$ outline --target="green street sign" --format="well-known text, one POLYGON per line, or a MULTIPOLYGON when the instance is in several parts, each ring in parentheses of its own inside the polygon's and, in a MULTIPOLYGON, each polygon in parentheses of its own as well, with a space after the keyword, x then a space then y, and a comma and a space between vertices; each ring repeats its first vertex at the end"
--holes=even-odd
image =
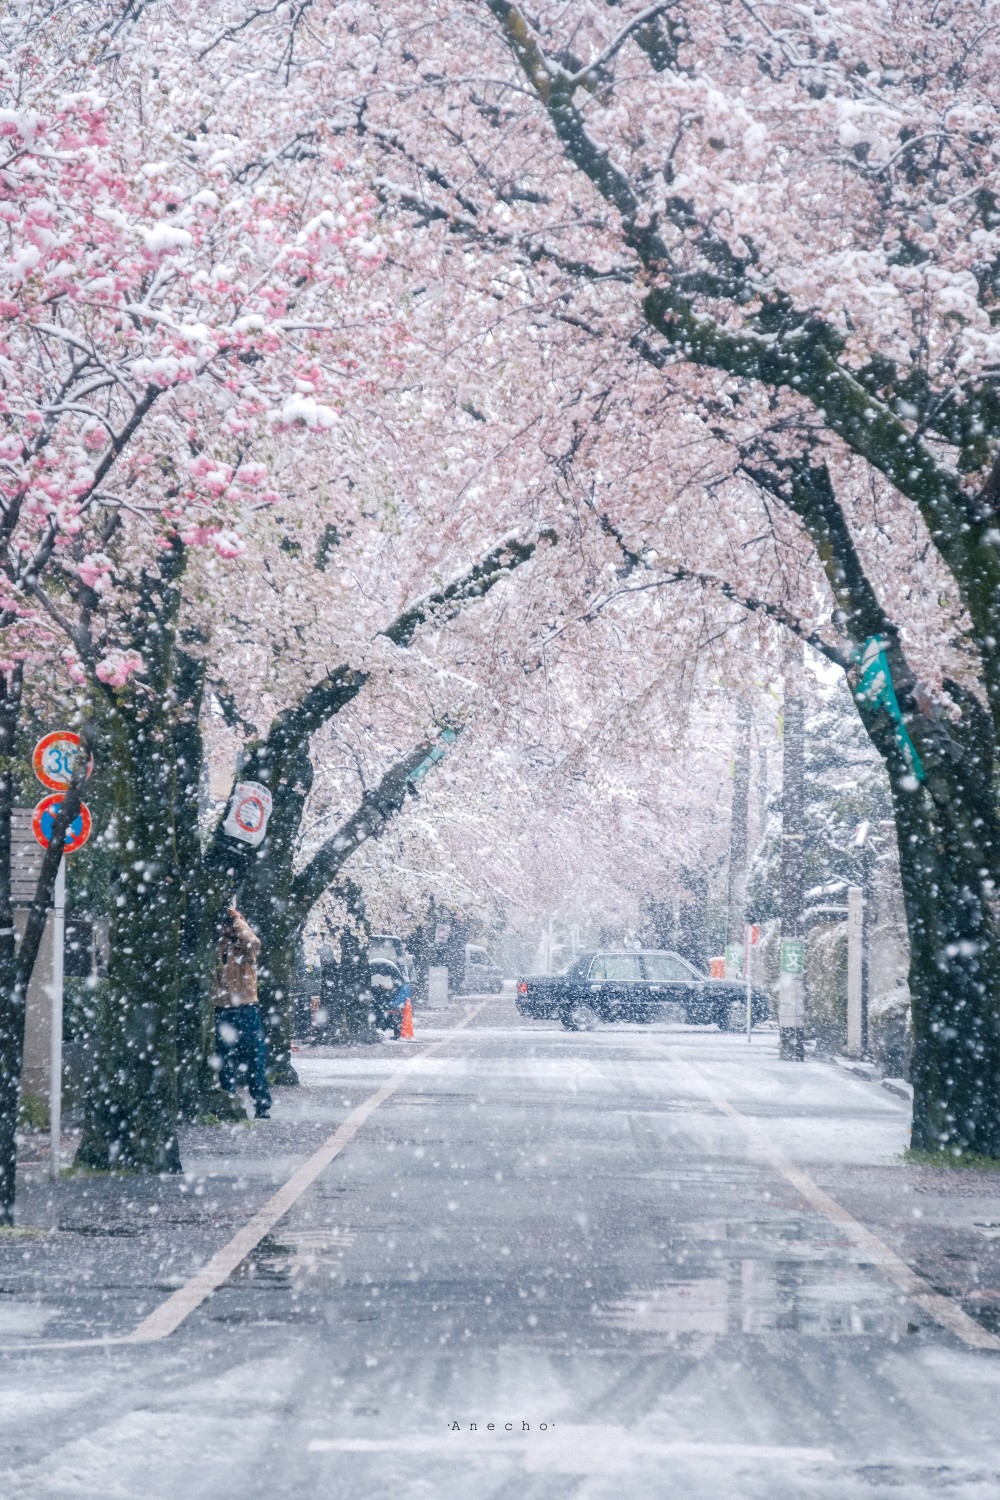
POLYGON ((804 940, 800 938, 783 939, 781 943, 780 968, 782 973, 797 975, 804 974, 805 956, 804 940))
POLYGON ((434 746, 426 757, 409 773, 407 780, 414 785, 425 777, 435 764, 442 760, 457 738, 457 731, 449 727, 444 727, 440 733, 438 745, 434 746))
POLYGON ((737 971, 741 970, 743 962, 743 948, 742 944, 736 943, 728 943, 725 949, 725 962, 727 971, 737 971))
POLYGON ((893 722, 896 741, 915 779, 922 783, 927 777, 922 761, 905 724, 897 699, 883 637, 875 636, 868 640, 859 656, 860 674, 855 694, 858 699, 867 699, 874 708, 886 710, 893 722))

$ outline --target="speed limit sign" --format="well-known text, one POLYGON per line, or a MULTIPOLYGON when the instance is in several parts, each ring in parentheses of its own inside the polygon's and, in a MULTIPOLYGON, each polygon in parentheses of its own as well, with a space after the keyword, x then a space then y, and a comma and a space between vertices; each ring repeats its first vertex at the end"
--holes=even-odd
MULTIPOLYGON (((41 738, 32 751, 32 767, 38 779, 49 791, 63 791, 70 785, 76 760, 80 752, 80 736, 73 731, 52 731, 41 738)), ((88 778, 93 769, 93 758, 89 757, 86 772, 88 778)))

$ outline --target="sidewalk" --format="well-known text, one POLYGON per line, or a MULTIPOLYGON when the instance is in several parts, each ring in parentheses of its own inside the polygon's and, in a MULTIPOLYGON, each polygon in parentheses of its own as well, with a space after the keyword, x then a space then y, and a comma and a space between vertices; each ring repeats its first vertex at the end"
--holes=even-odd
MULTIPOLYGON (((330 1088, 276 1088, 272 1120, 183 1128, 180 1132, 182 1174, 156 1177, 76 1172, 65 1164, 58 1184, 49 1179, 48 1135, 27 1131, 20 1147, 15 1228, 0 1231, 0 1344, 43 1338, 45 1342, 122 1336, 202 1267, 321 1144, 383 1078, 399 1070, 416 1049, 390 1042, 379 1047, 311 1048, 306 1056, 331 1055, 356 1062, 355 1075, 330 1088)), ((79 1132, 62 1134, 62 1160, 71 1164, 79 1132)))

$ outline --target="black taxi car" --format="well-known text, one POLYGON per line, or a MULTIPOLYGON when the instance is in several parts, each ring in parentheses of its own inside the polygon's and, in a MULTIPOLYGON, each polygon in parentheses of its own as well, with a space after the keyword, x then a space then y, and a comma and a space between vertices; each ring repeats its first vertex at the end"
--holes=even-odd
MULTIPOLYGON (((726 1031, 730 1026, 735 1001, 744 1008, 738 1025, 745 1026, 746 986, 744 981, 708 978, 677 953, 668 950, 610 949, 580 953, 562 974, 533 975, 517 980, 516 1007, 522 1015, 535 1018, 557 1017, 568 1030, 583 1030, 615 1021, 652 1022, 669 1006, 679 1006, 690 1024, 714 1024, 726 1031)), ((770 1008, 767 990, 751 985, 751 1021, 756 1025, 768 1017, 770 1008)))

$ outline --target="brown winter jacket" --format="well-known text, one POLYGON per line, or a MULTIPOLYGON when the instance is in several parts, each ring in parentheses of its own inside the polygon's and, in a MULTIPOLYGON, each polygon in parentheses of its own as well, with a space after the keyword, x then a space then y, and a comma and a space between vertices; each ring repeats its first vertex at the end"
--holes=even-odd
POLYGON ((258 999, 257 986, 257 957, 262 943, 244 918, 237 912, 228 930, 224 930, 219 944, 213 982, 213 1004, 218 1007, 233 1007, 256 1004, 258 999))

